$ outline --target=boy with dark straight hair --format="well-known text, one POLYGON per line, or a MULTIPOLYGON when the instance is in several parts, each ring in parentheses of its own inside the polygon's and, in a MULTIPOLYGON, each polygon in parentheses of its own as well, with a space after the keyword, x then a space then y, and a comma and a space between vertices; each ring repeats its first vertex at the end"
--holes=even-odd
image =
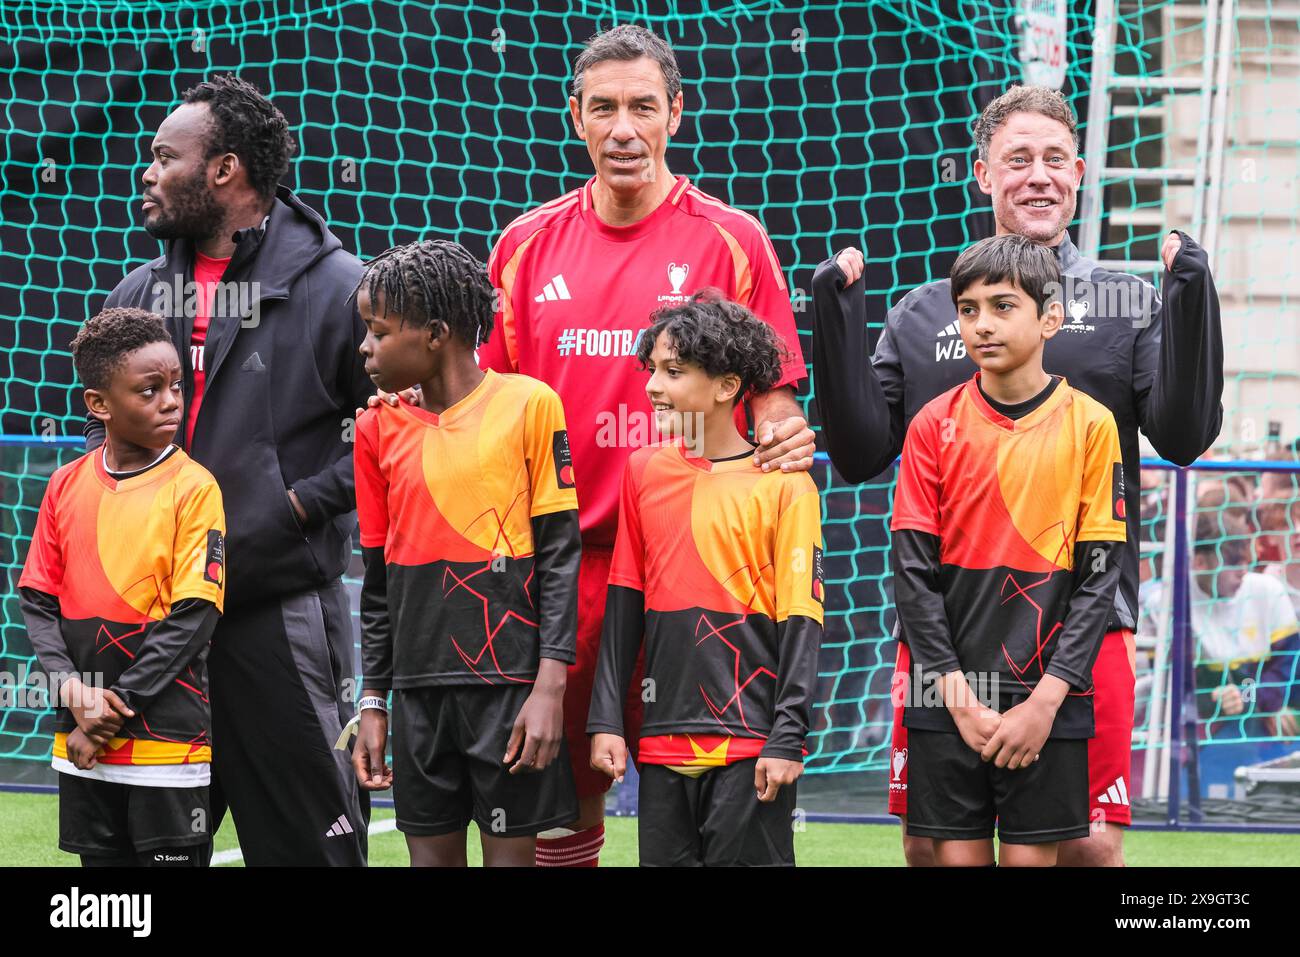
POLYGON ((1109 410, 1042 368, 1043 346, 1061 327, 1060 270, 1052 251, 1020 235, 1008 235, 980 241, 963 252, 951 271, 951 290, 963 343, 979 368, 972 379, 929 402, 914 419, 905 439, 892 519, 895 594, 902 640, 908 642, 915 668, 903 719, 909 733, 909 834, 933 838, 938 865, 991 866, 996 820, 1003 865, 1053 865, 1058 843, 1089 834, 1088 740, 1094 733, 1091 674, 1119 577, 1118 553, 1125 541, 1124 492, 1117 430, 1109 410))

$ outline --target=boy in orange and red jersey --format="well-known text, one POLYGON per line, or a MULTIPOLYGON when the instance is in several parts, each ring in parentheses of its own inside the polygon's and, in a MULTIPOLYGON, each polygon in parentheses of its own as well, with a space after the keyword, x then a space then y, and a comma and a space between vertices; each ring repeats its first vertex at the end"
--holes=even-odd
POLYGON ((59 695, 52 764, 59 772, 59 848, 80 855, 84 866, 206 866, 209 855, 210 714, 206 665, 209 641, 223 606, 225 521, 220 491, 212 475, 172 442, 181 421, 181 370, 177 353, 161 318, 139 309, 114 307, 88 320, 71 344, 88 411, 106 426, 105 445, 56 470, 47 488, 19 586, 21 605, 33 647, 59 695))
POLYGON ((1054 866, 1059 842, 1089 835, 1089 740, 1094 733, 1092 672, 1120 575, 1119 557, 1125 542, 1124 487, 1117 427, 1109 409, 1042 368, 1043 345, 1062 327, 1061 268, 1050 249, 1016 234, 977 242, 962 253, 951 270, 951 292, 963 342, 980 369, 971 379, 930 401, 913 420, 905 438, 891 526, 895 591, 901 637, 909 645, 915 669, 903 719, 909 734, 908 835, 932 838, 939 865, 991 866, 995 820, 1003 865, 1054 866))
POLYGON ((804 472, 764 472, 753 463, 754 446, 737 431, 732 409, 743 395, 768 390, 781 374, 782 347, 773 329, 742 306, 703 292, 681 306, 660 309, 639 342, 638 359, 652 373, 646 388, 660 433, 673 440, 634 451, 623 476, 618 528, 589 722, 592 767, 621 780, 628 760, 622 706, 643 639, 645 646, 644 717, 639 744, 639 846, 643 866, 793 865, 794 859, 792 816, 810 720, 822 623, 820 502, 814 481, 804 472))
POLYGON ((550 387, 526 376, 479 370, 473 350, 491 332, 493 292, 484 266, 456 243, 426 241, 390 250, 366 265, 356 296, 368 334, 361 347, 367 371, 382 390, 396 393, 420 383, 417 403, 381 404, 358 418, 354 460, 361 539, 366 565, 361 608, 363 675, 359 740, 352 757, 358 780, 367 791, 393 787, 398 828, 405 834, 413 866, 465 866, 467 824, 478 823, 486 865, 532 866, 537 833, 575 821, 579 810, 562 730, 567 665, 573 662, 580 545, 576 494, 562 405, 550 387), (384 766, 388 691, 393 691, 393 770, 384 766))

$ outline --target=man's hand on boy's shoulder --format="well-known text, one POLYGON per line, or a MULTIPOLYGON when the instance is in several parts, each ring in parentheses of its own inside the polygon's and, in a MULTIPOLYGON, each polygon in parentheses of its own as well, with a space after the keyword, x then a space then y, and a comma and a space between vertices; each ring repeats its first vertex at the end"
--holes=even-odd
POLYGON ((97 761, 97 756, 101 746, 94 743, 82 732, 79 727, 68 734, 66 741, 66 748, 69 761, 77 768, 81 770, 88 770, 94 767, 97 761))
POLYGON ((779 467, 782 472, 806 471, 812 468, 815 451, 815 436, 808 424, 790 386, 781 386, 755 396, 749 401, 755 424, 754 434, 758 447, 755 451, 754 463, 765 471, 774 471, 779 467))
POLYGON ((417 404, 420 394, 419 387, 415 386, 398 393, 390 393, 380 390, 368 397, 366 409, 357 408, 354 415, 359 418, 367 409, 376 408, 383 402, 395 407, 399 404, 399 399, 412 405, 417 404))
POLYGON ((755 786, 758 800, 762 802, 774 801, 781 787, 794 784, 802 774, 803 762, 773 757, 759 757, 755 767, 755 786))
POLYGON ((563 736, 563 700, 568 666, 558 659, 542 658, 539 663, 538 674, 533 688, 515 720, 503 762, 509 765, 509 774, 543 770, 557 757, 563 736))

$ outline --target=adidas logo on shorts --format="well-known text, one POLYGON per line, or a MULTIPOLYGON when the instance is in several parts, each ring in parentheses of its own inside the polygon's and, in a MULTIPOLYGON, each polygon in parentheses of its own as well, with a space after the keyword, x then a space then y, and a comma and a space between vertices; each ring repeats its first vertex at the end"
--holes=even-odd
POLYGON ((353 829, 350 824, 345 815, 340 815, 330 828, 325 833, 325 838, 334 837, 354 833, 353 829))
POLYGON ((1107 788, 1106 792, 1097 797, 1097 803, 1129 806, 1130 802, 1125 782, 1123 777, 1119 777, 1107 788))

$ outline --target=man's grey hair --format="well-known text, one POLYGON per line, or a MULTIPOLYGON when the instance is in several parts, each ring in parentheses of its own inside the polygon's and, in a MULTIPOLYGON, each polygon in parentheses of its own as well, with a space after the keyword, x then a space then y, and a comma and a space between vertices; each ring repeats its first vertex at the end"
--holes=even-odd
POLYGON ((663 73, 669 104, 682 90, 681 73, 671 47, 665 40, 646 28, 626 23, 590 38, 575 62, 571 92, 581 105, 585 70, 599 63, 609 61, 632 61, 645 56, 658 63, 663 73))
POLYGON ((1014 113, 1023 112, 1038 113, 1059 122, 1066 127, 1072 138, 1076 155, 1079 150, 1077 127, 1077 118, 1073 109, 1060 91, 1043 86, 1015 86, 988 104, 974 124, 974 135, 979 159, 988 163, 991 139, 1014 113))

